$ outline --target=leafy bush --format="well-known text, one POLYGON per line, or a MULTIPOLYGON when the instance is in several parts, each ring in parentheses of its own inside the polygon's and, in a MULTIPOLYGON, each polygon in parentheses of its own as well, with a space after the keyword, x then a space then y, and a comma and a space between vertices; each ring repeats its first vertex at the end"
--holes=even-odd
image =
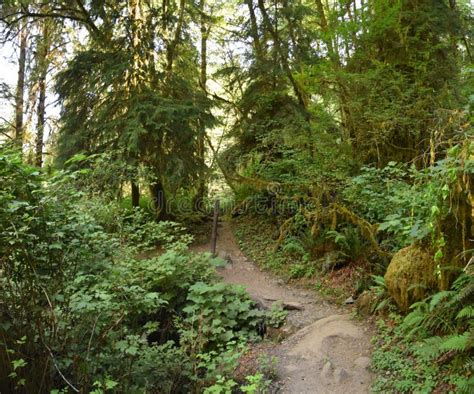
POLYGON ((354 212, 372 223, 380 223, 379 231, 391 234, 394 239, 389 239, 385 242, 390 247, 397 249, 410 243, 415 240, 424 238, 430 231, 428 220, 430 215, 428 214, 434 198, 428 199, 426 193, 426 184, 419 182, 421 174, 414 168, 399 163, 391 162, 381 170, 374 167, 363 167, 359 175, 349 180, 348 186, 343 192, 344 199, 354 212))
POLYGON ((356 227, 349 225, 342 225, 340 230, 329 230, 325 232, 325 239, 333 242, 343 254, 344 254, 350 259, 354 261, 366 257, 366 252, 368 248, 366 244, 362 238, 359 231, 356 227))
POLYGON ((284 323, 289 313, 283 308, 283 303, 280 301, 272 303, 270 309, 266 313, 266 322, 268 326, 277 328, 281 327, 284 323))
POLYGON ((157 390, 164 392, 188 392, 215 382, 217 371, 230 371, 220 368, 224 363, 220 355, 239 354, 235 350, 225 348, 228 339, 242 337, 244 332, 250 334, 260 315, 242 289, 213 284, 215 276, 214 263, 208 254, 192 254, 185 248, 190 239, 176 223, 148 223, 140 211, 122 216, 123 211, 110 203, 101 204, 101 200, 88 198, 74 187, 83 173, 59 173, 49 178, 34 168, 24 164, 14 152, 2 151, 0 157, 0 336, 4 342, 0 352, 0 391, 18 390, 26 392, 61 390, 101 392, 111 390, 130 393, 157 390), (190 324, 188 332, 179 322, 192 322, 193 308, 204 308, 206 325, 214 336, 207 339, 190 324), (166 249, 158 256, 146 259, 136 259, 137 250, 153 246, 158 242, 166 249), (185 341, 192 337, 206 345, 192 350, 185 341), (214 305, 199 297, 203 288, 214 297, 214 305), (222 299, 222 307, 214 311, 215 298, 222 299), (212 326, 219 318, 221 323, 212 326))
POLYGON ((254 308, 255 303, 245 291, 243 287, 227 285, 223 283, 209 284, 198 282, 190 286, 187 298, 187 305, 183 310, 185 316, 183 323, 186 330, 186 340, 194 342, 200 338, 204 342, 202 346, 214 347, 219 343, 225 343, 241 337, 255 339, 257 334, 257 327, 264 317, 264 312, 254 308))

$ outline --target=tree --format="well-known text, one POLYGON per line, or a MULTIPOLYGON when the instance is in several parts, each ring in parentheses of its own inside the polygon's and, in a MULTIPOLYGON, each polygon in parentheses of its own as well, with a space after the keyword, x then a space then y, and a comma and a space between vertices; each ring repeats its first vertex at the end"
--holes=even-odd
MULTIPOLYGON (((109 37, 107 46, 101 39, 92 36, 88 48, 76 54, 68 69, 59 74, 57 87, 63 107, 63 125, 60 132, 59 157, 62 162, 78 151, 97 153, 108 151, 118 152, 114 159, 125 161, 136 166, 142 164, 151 170, 152 177, 148 180, 159 218, 165 217, 166 191, 174 193, 186 184, 192 186, 205 165, 199 156, 198 139, 205 125, 212 121, 210 102, 200 87, 199 72, 193 63, 197 53, 195 46, 185 39, 192 16, 185 2, 166 2, 161 6, 151 6, 139 0, 128 3, 116 3, 116 7, 125 15, 125 31, 115 26, 113 22, 102 28, 100 37, 109 37)), ((134 184, 134 203, 137 204, 137 181, 129 178, 134 184)))
POLYGON ((24 127, 23 123, 24 109, 24 104, 25 82, 26 77, 25 73, 26 65, 27 39, 27 20, 24 20, 19 24, 18 29, 19 46, 18 67, 18 75, 16 91, 15 116, 15 140, 18 146, 22 147, 23 143, 23 132, 24 127))

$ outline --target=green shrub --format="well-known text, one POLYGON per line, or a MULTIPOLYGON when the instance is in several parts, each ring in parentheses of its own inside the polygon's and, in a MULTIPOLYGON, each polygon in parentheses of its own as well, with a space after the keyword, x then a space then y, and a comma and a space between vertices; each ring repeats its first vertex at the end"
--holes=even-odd
POLYGON ((395 317, 396 326, 388 326, 383 321, 379 322, 379 334, 377 347, 373 355, 373 364, 378 376, 373 388, 377 392, 395 391, 400 392, 430 392, 440 385, 449 385, 453 392, 470 393, 474 388, 473 366, 474 330, 473 307, 474 275, 466 273, 457 278, 450 290, 437 293, 423 301, 412 305, 413 311, 403 319, 395 317))
POLYGON ((272 303, 270 309, 266 313, 266 322, 268 326, 272 327, 277 328, 281 327, 284 323, 289 313, 283 308, 283 303, 280 301, 272 303))
POLYGON ((372 223, 381 223, 378 231, 390 234, 390 238, 386 237, 385 244, 395 250, 407 245, 415 240, 423 238, 430 233, 428 220, 430 216, 428 212, 434 200, 426 197, 427 185, 420 181, 422 174, 415 169, 399 163, 391 162, 381 170, 374 167, 363 167, 359 175, 349 180, 348 185, 343 192, 343 197, 346 203, 357 214, 372 223))
POLYGON ((0 392, 67 391, 95 392, 112 391, 134 393, 153 391, 181 393, 193 391, 215 383, 216 373, 231 373, 221 365, 240 352, 226 347, 230 339, 251 337, 261 313, 253 309, 253 304, 243 290, 213 283, 215 276, 214 263, 209 254, 194 254, 185 249, 190 239, 178 224, 148 222, 142 211, 123 213, 123 209, 76 191, 75 186, 83 172, 61 173, 48 177, 22 162, 14 152, 0 151, 0 337, 3 341, 0 352, 0 392), (137 252, 158 242, 165 249, 160 255, 147 259, 136 259, 137 252), (207 336, 195 329, 193 308, 203 308, 207 336), (205 345, 192 349, 185 341, 191 337, 205 345), (200 296, 203 289, 213 297, 213 305, 200 296), (215 311, 216 298, 223 301, 215 311))
POLYGON ((245 291, 243 287, 227 285, 223 283, 209 284, 198 282, 190 287, 187 299, 187 305, 183 310, 185 314, 183 322, 186 332, 186 341, 195 341, 200 338, 203 342, 201 346, 214 348, 219 343, 224 343, 241 338, 256 339, 257 333, 257 327, 264 317, 264 312, 255 308, 255 303, 245 291))

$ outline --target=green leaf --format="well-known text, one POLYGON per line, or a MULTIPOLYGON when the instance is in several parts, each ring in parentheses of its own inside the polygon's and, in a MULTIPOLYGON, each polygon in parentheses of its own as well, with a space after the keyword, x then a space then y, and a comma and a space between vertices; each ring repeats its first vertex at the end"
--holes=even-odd
POLYGON ((27 362, 23 359, 16 359, 18 360, 14 360, 11 362, 14 370, 18 370, 16 369, 24 367, 27 365, 27 362))

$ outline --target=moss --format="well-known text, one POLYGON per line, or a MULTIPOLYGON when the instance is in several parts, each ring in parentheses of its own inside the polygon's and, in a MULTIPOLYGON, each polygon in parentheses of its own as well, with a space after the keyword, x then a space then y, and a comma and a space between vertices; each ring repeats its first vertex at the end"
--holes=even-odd
POLYGON ((376 298, 372 292, 370 291, 365 291, 357 298, 356 303, 357 310, 360 316, 365 316, 363 317, 369 316, 372 312, 375 301, 376 303, 376 298))
POLYGON ((401 250, 394 255, 388 267, 385 277, 385 281, 388 291, 399 307, 403 310, 407 310, 411 304, 426 297, 429 290, 437 288, 437 278, 435 273, 436 266, 432 254, 427 250, 416 243, 401 250))

